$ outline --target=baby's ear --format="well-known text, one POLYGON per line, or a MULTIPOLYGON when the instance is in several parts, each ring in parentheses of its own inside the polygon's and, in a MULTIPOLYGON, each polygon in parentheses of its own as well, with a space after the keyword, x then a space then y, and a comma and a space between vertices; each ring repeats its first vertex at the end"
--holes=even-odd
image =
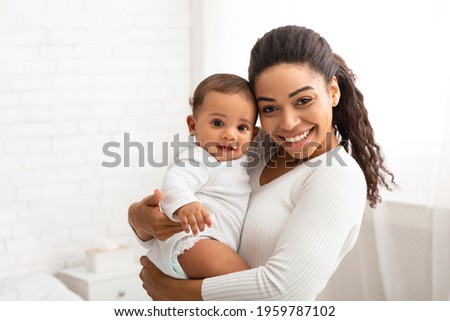
POLYGON ((259 132, 259 127, 254 127, 253 132, 252 140, 253 139, 254 139, 259 132))
POLYGON ((188 130, 190 135, 193 136, 195 135, 196 127, 195 119, 193 115, 189 115, 186 120, 188 126, 188 130))

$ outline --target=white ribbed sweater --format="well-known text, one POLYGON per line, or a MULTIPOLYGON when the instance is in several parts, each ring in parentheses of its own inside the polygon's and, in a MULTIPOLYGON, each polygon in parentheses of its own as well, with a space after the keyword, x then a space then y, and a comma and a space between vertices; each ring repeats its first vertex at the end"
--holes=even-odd
POLYGON ((333 150, 301 165, 263 186, 259 185, 259 177, 265 165, 263 161, 249 171, 252 188, 249 206, 242 233, 239 254, 253 269, 212 278, 205 279, 202 286, 202 295, 204 300, 314 300, 324 287, 342 259, 355 244, 359 231, 366 202, 366 184, 364 176, 358 164, 340 145, 333 150))

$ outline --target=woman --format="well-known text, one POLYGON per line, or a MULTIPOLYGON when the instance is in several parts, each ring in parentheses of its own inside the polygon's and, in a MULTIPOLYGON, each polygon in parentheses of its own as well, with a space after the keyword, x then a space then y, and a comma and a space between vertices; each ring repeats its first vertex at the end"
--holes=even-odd
MULTIPOLYGON (((259 157, 258 165, 249 167, 252 187, 252 193, 242 233, 239 254, 253 269, 202 280, 175 280, 164 275, 145 258, 140 259, 144 267, 140 276, 149 295, 156 300, 314 300, 324 287, 344 256, 351 250, 358 236, 366 200, 373 207, 380 201, 379 186, 389 189, 394 184, 392 175, 384 166, 380 147, 376 144, 361 92, 355 87, 354 76, 339 56, 333 53, 327 42, 313 30, 296 26, 286 26, 271 31, 258 40, 250 53, 249 80, 256 97, 262 128, 276 148, 267 148, 270 144, 258 144, 254 151, 259 157)), ((144 242, 154 236, 164 238, 181 229, 173 223, 165 221, 157 206, 161 198, 160 192, 129 207, 129 222, 144 242)))

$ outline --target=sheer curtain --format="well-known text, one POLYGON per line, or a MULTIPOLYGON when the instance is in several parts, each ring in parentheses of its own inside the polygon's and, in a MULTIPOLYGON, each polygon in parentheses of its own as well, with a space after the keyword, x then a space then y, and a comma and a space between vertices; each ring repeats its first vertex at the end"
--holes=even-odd
POLYGON ((450 30, 450 22, 448 18, 450 11, 450 4, 446 1, 440 1, 441 9, 440 17, 441 37, 444 41, 442 50, 444 65, 443 72, 447 77, 447 103, 445 128, 440 165, 437 177, 435 205, 433 209, 433 266, 433 275, 432 282, 433 288, 432 296, 434 300, 450 300, 450 63, 448 60, 450 53, 450 38, 447 31, 450 30))
POLYGON ((431 206, 392 202, 384 202, 375 209, 367 207, 359 238, 354 248, 345 258, 318 299, 327 300, 450 300, 450 162, 450 77, 448 83, 445 133, 443 139, 439 164, 438 168, 427 168, 431 172, 435 171, 434 198, 431 206))
MULTIPOLYGON (((450 96, 448 99, 446 121, 446 127, 438 178, 436 193, 435 205, 433 209, 433 281, 433 299, 438 300, 450 300, 450 142, 450 96)), ((448 83, 448 93, 450 93, 450 77, 448 83)))

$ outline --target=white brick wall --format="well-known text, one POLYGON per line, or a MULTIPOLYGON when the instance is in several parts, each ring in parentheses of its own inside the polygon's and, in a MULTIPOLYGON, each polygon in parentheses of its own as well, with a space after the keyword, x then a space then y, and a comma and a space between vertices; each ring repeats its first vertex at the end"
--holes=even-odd
POLYGON ((160 184, 165 168, 138 167, 137 149, 131 149, 131 167, 104 168, 101 161, 111 161, 102 152, 103 144, 112 140, 119 142, 122 147, 116 150, 123 157, 123 133, 130 133, 130 140, 141 142, 147 152, 147 142, 155 142, 155 157, 161 157, 161 142, 170 139, 177 132, 185 133, 184 117, 189 111, 187 102, 191 91, 191 0, 0 0, 0 277, 13 273, 38 270, 53 273, 59 269, 84 263, 84 250, 93 244, 98 237, 107 237, 117 242, 125 242, 136 248, 136 257, 144 253, 135 241, 127 223, 128 205, 150 193, 160 184))

